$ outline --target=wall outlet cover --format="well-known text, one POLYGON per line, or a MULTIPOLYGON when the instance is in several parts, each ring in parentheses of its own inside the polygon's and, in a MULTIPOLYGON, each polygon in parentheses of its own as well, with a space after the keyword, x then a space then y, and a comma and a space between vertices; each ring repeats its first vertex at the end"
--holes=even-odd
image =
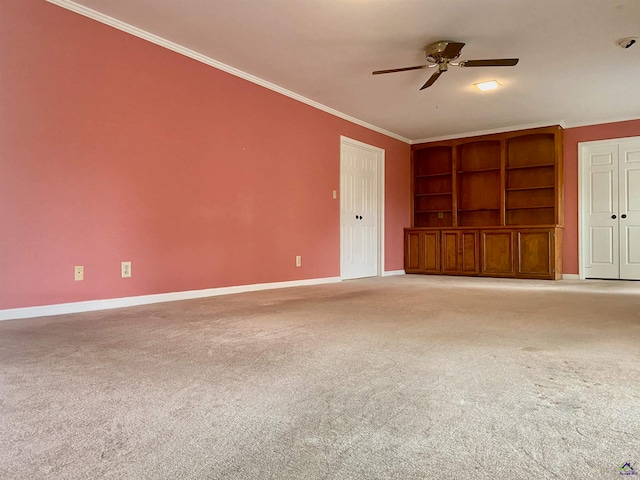
POLYGON ((83 280, 84 272, 84 267, 82 266, 75 266, 74 269, 74 280, 77 281, 81 281, 83 280))
POLYGON ((126 261, 121 263, 121 272, 122 278, 130 278, 131 276, 131 263, 130 261, 126 261))

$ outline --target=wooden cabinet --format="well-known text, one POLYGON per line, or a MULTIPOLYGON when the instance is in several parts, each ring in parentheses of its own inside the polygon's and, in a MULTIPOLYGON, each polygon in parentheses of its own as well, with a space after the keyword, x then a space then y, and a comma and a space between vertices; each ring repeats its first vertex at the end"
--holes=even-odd
POLYGON ((405 271, 408 273, 440 273, 440 232, 436 231, 407 231, 405 238, 405 271))
POLYGON ((512 229, 494 227, 477 230, 449 228, 437 230, 413 229, 405 229, 405 269, 407 273, 462 275, 478 275, 482 276, 551 279, 561 279, 561 260, 560 255, 562 240, 562 231, 560 227, 541 228, 535 227, 512 229))
POLYGON ((442 246, 442 266, 441 273, 452 274, 477 274, 479 271, 479 257, 478 232, 465 230, 445 230, 441 232, 442 238, 441 242, 442 246))
POLYGON ((485 230, 480 232, 481 243, 482 247, 482 265, 481 272, 483 275, 496 276, 515 276, 515 261, 514 244, 515 232, 512 230, 485 230))
POLYGON ((405 259, 407 273, 430 273, 520 277, 525 278, 561 278, 561 243, 557 240, 563 223, 562 182, 562 129, 556 126, 416 145, 412 146, 412 228, 407 230, 405 259))
POLYGON ((561 279, 562 267, 562 260, 560 255, 562 242, 562 229, 541 230, 531 229, 517 231, 516 242, 516 249, 517 253, 516 262, 516 272, 518 277, 535 278, 544 278, 561 279))

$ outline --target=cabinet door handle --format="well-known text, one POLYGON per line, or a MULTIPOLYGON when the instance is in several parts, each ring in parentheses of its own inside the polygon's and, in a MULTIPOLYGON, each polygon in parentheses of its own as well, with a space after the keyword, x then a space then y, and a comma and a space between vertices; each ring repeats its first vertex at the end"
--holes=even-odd
POLYGON ((627 215, 626 214, 622 214, 621 217, 621 218, 625 219, 623 218, 627 218, 627 215))
POLYGON ((616 219, 617 217, 615 214, 611 216, 612 219, 616 219))

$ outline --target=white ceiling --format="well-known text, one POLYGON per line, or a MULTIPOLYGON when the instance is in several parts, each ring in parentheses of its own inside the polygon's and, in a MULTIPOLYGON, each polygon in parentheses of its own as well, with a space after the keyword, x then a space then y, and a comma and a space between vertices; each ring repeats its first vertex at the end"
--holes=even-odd
MULTIPOLYGON (((568 126, 640 118, 640 42, 626 51, 615 43, 620 37, 640 36, 640 0, 220 0, 80 0, 76 3, 163 38, 345 114, 410 140, 442 137, 524 126, 563 123, 568 126), (372 77, 373 70, 425 64, 424 47, 438 39, 466 42, 460 60, 517 57, 521 60, 516 67, 451 69, 429 89, 418 91, 433 70, 419 70, 372 77), (474 82, 496 79, 504 86, 496 91, 482 93, 475 90, 474 82)), ((51 0, 60 4, 71 4, 66 0, 51 0)))

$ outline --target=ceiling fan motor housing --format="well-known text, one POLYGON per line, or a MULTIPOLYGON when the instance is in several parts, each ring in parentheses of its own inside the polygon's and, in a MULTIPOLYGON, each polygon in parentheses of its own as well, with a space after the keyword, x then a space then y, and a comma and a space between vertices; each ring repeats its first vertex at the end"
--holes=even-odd
POLYGON ((441 41, 429 45, 426 49, 426 56, 429 61, 435 63, 442 63, 450 61, 455 59, 460 56, 460 51, 453 57, 449 57, 444 53, 450 43, 454 43, 456 42, 445 41, 441 41))

